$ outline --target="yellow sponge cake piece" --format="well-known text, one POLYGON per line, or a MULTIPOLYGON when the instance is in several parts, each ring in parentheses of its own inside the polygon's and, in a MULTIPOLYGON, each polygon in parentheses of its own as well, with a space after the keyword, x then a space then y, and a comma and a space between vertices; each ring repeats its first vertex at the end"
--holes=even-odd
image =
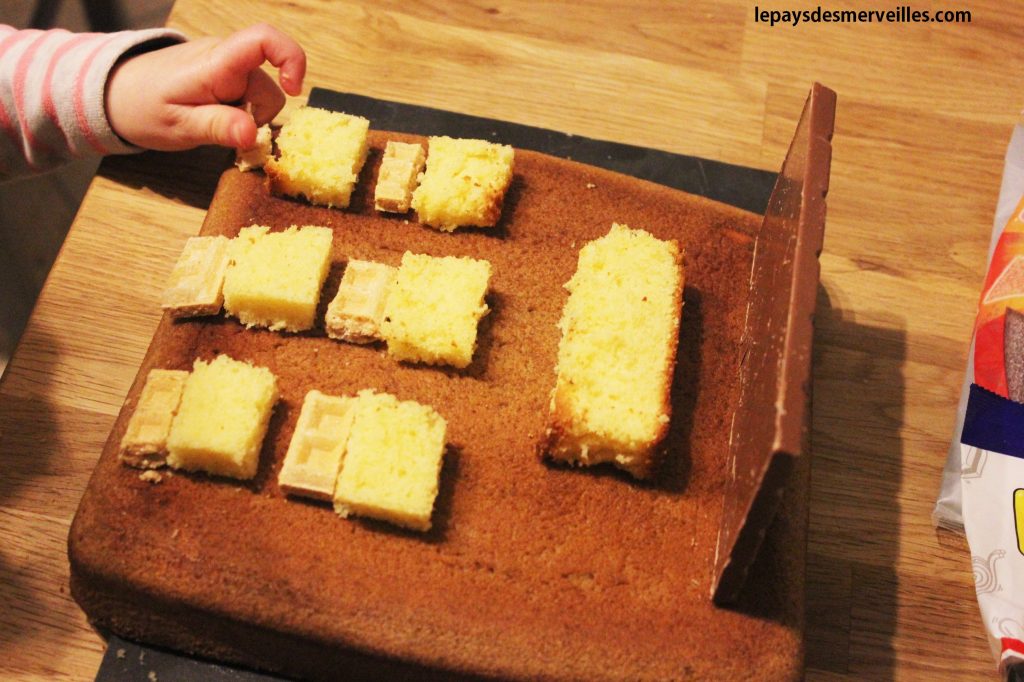
POLYGON ((178 411, 173 421, 167 443, 167 464, 175 468, 243 479, 251 479, 257 471, 260 449, 278 393, 276 377, 267 369, 219 355, 210 363, 197 359, 185 384, 178 411))
POLYGON ((316 226, 292 227, 282 232, 270 233, 267 226, 251 226, 242 229, 232 242, 230 252, 231 263, 226 274, 223 289, 225 310, 247 326, 261 326, 274 330, 301 331, 312 327, 322 287, 328 271, 333 234, 330 228, 316 226))
POLYGON ((274 192, 296 197, 302 196, 314 204, 345 208, 349 205, 351 194, 367 156, 369 120, 361 117, 306 106, 295 111, 288 122, 282 127, 277 138, 278 158, 271 158, 266 161, 264 168, 274 192))
POLYGON ((577 271, 565 286, 570 293, 559 324, 562 334, 558 352, 557 379, 551 402, 551 420, 544 449, 550 458, 588 465, 608 461, 642 479, 652 474, 657 446, 666 434, 670 416, 670 390, 674 370, 682 303, 683 267, 677 242, 660 240, 645 231, 614 224, 608 235, 587 244, 580 251, 577 271))
POLYGON ((491 267, 488 261, 462 257, 435 257, 405 252, 385 302, 381 332, 387 343, 389 354, 400 360, 447 365, 463 368, 470 364, 476 347, 478 320, 489 311, 484 299, 491 274, 491 267))
POLYGON ((419 186, 413 194, 412 207, 416 210, 419 221, 443 231, 452 231, 459 227, 469 226, 486 227, 495 225, 500 216, 505 194, 512 180, 514 153, 512 147, 474 139, 456 139, 443 137, 429 137, 429 148, 425 171, 419 186))
POLYGON ((342 467, 334 491, 334 507, 341 516, 356 515, 379 519, 415 530, 424 531, 430 529, 432 510, 437 493, 446 437, 446 420, 430 407, 411 401, 400 401, 392 395, 366 390, 359 392, 342 467))

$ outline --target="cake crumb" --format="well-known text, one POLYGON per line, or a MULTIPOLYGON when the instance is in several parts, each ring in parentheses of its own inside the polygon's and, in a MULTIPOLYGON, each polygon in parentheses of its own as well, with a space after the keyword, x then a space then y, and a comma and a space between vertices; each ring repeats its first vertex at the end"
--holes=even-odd
POLYGON ((161 483, 163 479, 163 477, 161 473, 155 470, 150 469, 142 472, 138 476, 140 480, 148 482, 155 485, 161 483))
POLYGON ((587 189, 592 189, 596 188, 596 184, 594 183, 589 182, 585 185, 587 189))
POLYGON ((116 652, 116 657, 119 659, 124 659, 126 656, 126 650, 123 648, 119 648, 116 652))
POLYGON ((150 682, 158 682, 158 677, 156 672, 151 670, 148 674, 147 677, 150 682))

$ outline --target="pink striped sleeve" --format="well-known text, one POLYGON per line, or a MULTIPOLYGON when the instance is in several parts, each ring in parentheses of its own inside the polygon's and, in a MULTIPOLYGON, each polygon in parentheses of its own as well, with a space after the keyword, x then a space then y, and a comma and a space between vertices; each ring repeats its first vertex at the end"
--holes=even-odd
POLYGON ((118 59, 129 50, 153 41, 154 45, 183 40, 184 36, 175 31, 160 29, 102 34, 73 34, 63 30, 40 31, 15 29, 0 24, 0 180, 52 167, 72 157, 90 154, 127 153, 138 150, 121 140, 111 128, 106 116, 104 97, 107 77, 118 59))

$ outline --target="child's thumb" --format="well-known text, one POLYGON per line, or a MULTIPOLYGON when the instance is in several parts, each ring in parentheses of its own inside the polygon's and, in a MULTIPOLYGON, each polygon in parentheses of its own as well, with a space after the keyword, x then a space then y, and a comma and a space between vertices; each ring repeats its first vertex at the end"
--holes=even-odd
POLYGON ((236 148, 249 148, 255 144, 256 134, 256 125, 251 115, 238 108, 225 105, 204 105, 193 108, 185 124, 187 126, 186 135, 191 138, 195 145, 212 144, 236 148))

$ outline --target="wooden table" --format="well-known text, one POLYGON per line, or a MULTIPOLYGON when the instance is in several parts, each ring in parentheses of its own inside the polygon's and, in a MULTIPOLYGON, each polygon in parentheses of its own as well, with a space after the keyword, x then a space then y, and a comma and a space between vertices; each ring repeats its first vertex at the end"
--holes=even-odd
MULTIPOLYGON (((973 678, 993 674, 973 592, 970 559, 962 540, 935 532, 929 520, 953 423, 1002 167, 1002 157, 1024 90, 1024 7, 988 0, 971 2, 971 24, 814 24, 774 27, 755 21, 753 4, 736 0, 658 3, 579 2, 557 13, 542 3, 260 2, 179 0, 169 23, 191 35, 226 34, 259 19, 272 22, 301 40, 309 54, 307 88, 317 85, 777 170, 811 82, 818 79, 839 93, 815 354, 812 505, 809 544, 807 665, 810 679, 973 678)), ((105 162, 80 211, 0 389, 0 676, 92 678, 105 648, 69 595, 65 539, 75 507, 160 316, 158 295, 186 237, 200 229, 225 152, 204 150, 183 155, 149 154, 105 162)), ((791 1, 782 5, 812 8, 817 4, 791 1)), ((831 9, 860 6, 837 1, 831 9)))

